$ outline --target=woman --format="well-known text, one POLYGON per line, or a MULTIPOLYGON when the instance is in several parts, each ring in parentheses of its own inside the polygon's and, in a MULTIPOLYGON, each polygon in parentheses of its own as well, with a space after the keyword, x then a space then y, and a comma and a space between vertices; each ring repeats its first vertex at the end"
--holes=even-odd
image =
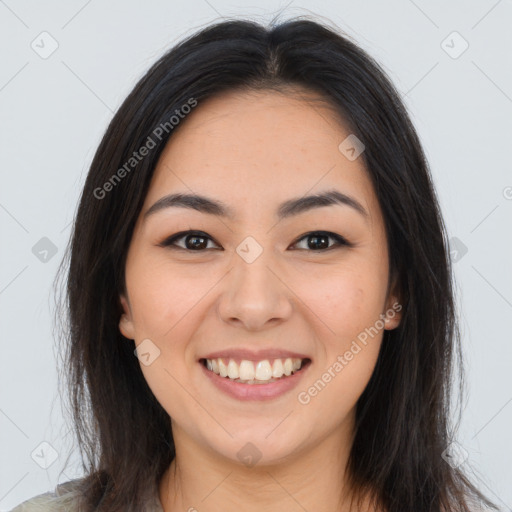
POLYGON ((271 510, 424 512, 473 510, 475 504, 493 506, 464 475, 460 460, 454 462, 449 412, 453 356, 460 350, 445 230, 424 153, 400 97, 378 65, 355 44, 329 28, 312 21, 294 20, 269 28, 247 21, 228 21, 208 27, 176 46, 159 60, 139 82, 114 117, 96 153, 86 181, 74 225, 67 288, 70 327, 66 348, 74 420, 86 475, 15 509, 124 511, 262 511, 271 510))

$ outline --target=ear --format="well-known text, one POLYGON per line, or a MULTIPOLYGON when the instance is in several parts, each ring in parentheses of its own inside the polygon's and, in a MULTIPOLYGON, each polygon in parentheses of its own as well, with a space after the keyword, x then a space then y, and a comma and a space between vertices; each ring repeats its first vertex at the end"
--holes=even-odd
POLYGON ((401 321, 402 315, 402 306, 395 295, 391 295, 388 300, 386 309, 384 313, 383 312, 385 325, 384 329, 388 330, 392 330, 399 326, 401 321))
POLYGON ((395 278, 386 302, 386 308, 384 312, 383 311, 385 325, 383 329, 390 330, 394 329, 399 326, 402 318, 402 311, 403 307, 401 303, 400 298, 398 291, 398 284, 395 278))
POLYGON ((127 299, 124 295, 120 295, 120 302, 122 306, 123 312, 120 319, 119 324, 119 329, 123 336, 131 340, 135 339, 135 331, 131 309, 129 303, 127 299))

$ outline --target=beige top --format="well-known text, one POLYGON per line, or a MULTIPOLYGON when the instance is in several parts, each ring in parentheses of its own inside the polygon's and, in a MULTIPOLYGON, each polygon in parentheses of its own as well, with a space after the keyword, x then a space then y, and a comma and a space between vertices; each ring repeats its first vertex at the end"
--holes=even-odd
MULTIPOLYGON (((54 492, 47 492, 33 497, 25 501, 13 509, 11 512, 73 512, 77 510, 77 502, 80 495, 76 489, 76 484, 81 479, 76 479, 58 485, 54 492)), ((153 503, 147 508, 145 512, 164 512, 164 511, 158 496, 155 494, 153 503)))

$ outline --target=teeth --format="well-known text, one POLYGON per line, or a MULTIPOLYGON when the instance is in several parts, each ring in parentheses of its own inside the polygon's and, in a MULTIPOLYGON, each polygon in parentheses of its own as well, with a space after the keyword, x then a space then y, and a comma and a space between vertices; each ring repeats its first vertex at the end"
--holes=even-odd
POLYGON ((293 366, 292 362, 290 358, 287 358, 284 363, 284 374, 287 376, 291 375, 293 366))
POLYGON ((297 358, 275 359, 272 363, 268 360, 257 361, 256 365, 253 361, 246 360, 242 360, 239 366, 232 358, 226 365, 221 357, 216 359, 206 359, 206 365, 207 369, 222 377, 226 377, 239 382, 255 383, 255 381, 259 381, 260 383, 271 382, 284 376, 289 376, 293 373, 298 371, 302 366, 302 360, 297 358))
POLYGON ((227 377, 228 375, 228 371, 226 366, 220 358, 217 360, 219 368, 219 373, 221 377, 227 377))
MULTIPOLYGON (((279 378, 284 374, 283 365, 282 361, 279 359, 274 360, 272 376, 275 378, 279 378)), ((299 366, 300 368, 300 364, 299 362, 299 366)))
POLYGON ((257 363, 255 373, 255 378, 258 380, 263 381, 268 380, 273 377, 272 376, 272 368, 268 360, 264 360, 257 363))
POLYGON ((239 369, 237 364, 231 359, 229 362, 227 369, 228 373, 228 377, 231 379, 238 379, 239 377, 239 369))
POLYGON ((240 379, 245 380, 253 380, 255 377, 255 373, 254 364, 251 362, 246 360, 242 360, 240 365, 239 368, 239 375, 240 379))

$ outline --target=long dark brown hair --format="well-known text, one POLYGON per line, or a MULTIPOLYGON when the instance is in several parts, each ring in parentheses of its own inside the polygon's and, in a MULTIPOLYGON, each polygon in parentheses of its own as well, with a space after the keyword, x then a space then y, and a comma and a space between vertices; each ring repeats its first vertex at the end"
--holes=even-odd
POLYGON ((167 142, 179 125, 171 127, 170 117, 192 101, 201 102, 224 91, 274 89, 291 95, 294 88, 319 94, 335 110, 366 147, 362 157, 384 216, 390 259, 390 276, 398 280, 403 316, 397 329, 385 332, 375 370, 357 405, 355 436, 347 470, 356 496, 371 496, 375 504, 389 512, 469 512, 472 500, 494 507, 457 465, 449 464, 444 455, 455 435, 456 425, 450 425, 452 381, 461 395, 463 390, 462 359, 447 236, 425 155, 400 96, 379 65, 345 34, 316 21, 299 18, 267 27, 251 21, 235 20, 212 24, 172 48, 150 68, 116 112, 95 154, 83 188, 66 257, 58 274, 68 272, 61 313, 66 319, 62 338, 63 368, 71 420, 86 474, 80 484, 84 510, 111 512, 143 511, 176 454, 168 414, 154 397, 143 376, 132 344, 121 335, 118 325, 122 311, 118 297, 124 290, 124 269, 128 247, 157 162, 167 142), (130 159, 150 138, 152 142, 150 152, 135 164, 130 159))

